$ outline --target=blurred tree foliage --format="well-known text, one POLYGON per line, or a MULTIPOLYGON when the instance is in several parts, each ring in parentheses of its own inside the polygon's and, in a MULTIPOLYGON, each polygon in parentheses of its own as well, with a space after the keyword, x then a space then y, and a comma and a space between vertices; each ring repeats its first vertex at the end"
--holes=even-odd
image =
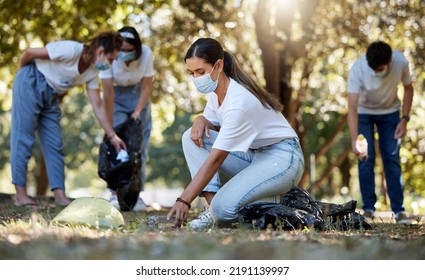
POLYGON ((182 150, 181 137, 183 133, 189 126, 191 114, 180 109, 176 109, 173 124, 165 129, 162 134, 164 138, 163 141, 167 145, 152 145, 149 152, 151 158, 149 166, 150 170, 150 174, 146 180, 150 181, 161 178, 167 186, 180 185, 189 182, 191 178, 188 168, 185 168, 186 164, 182 150))
MULTIPOLYGON (((233 53, 244 69, 253 75, 271 92, 277 95, 285 106, 284 114, 299 133, 305 154, 306 168, 302 183, 318 197, 338 194, 343 186, 350 187, 354 180, 349 176, 356 167, 356 160, 351 152, 346 122, 347 109, 345 91, 348 68, 364 52, 368 44, 375 40, 384 40, 407 55, 411 63, 414 79, 415 95, 411 121, 401 152, 407 191, 425 195, 423 158, 425 153, 424 132, 424 74, 421 70, 424 65, 425 49, 422 31, 425 27, 425 2, 418 0, 367 0, 363 1, 347 0, 260 0, 256 1, 240 0, 179 0, 98 1, 78 0, 22 1, 0 0, 0 22, 3 27, 0 31, 0 126, 2 137, 0 141, 0 169, 8 162, 8 136, 10 128, 10 105, 11 85, 21 51, 28 46, 42 45, 52 40, 71 39, 85 42, 99 32, 108 29, 117 29, 127 24, 135 26, 141 34, 144 42, 154 50, 156 72, 153 95, 155 125, 150 147, 149 180, 160 179, 168 184, 180 183, 184 187, 190 179, 181 150, 180 134, 191 125, 191 117, 202 112, 204 101, 196 92, 187 76, 182 59, 188 47, 196 38, 208 36, 218 39, 229 52, 233 53), (315 166, 310 166, 310 155, 315 155, 315 166), (310 170, 314 167, 316 178, 310 178, 310 170)), ((62 121, 67 168, 76 169, 85 161, 97 162, 97 147, 102 135, 82 89, 77 89, 64 98, 62 121)), ((379 165, 377 171, 383 172, 379 165)))

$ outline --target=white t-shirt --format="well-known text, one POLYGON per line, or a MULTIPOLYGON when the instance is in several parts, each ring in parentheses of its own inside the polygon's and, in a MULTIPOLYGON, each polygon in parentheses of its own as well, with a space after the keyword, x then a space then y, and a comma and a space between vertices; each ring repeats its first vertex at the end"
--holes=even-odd
POLYGON ((368 66, 366 56, 364 55, 357 60, 350 69, 348 77, 348 84, 347 89, 348 93, 359 94, 358 114, 386 114, 395 112, 400 109, 400 101, 397 95, 398 86, 401 80, 403 85, 409 85, 412 81, 407 59, 399 51, 393 51, 391 63, 389 65, 387 74, 382 78, 376 76, 374 70, 368 66))
POLYGON ((35 62, 38 69, 45 77, 47 82, 57 93, 62 94, 72 88, 87 83, 87 88, 94 89, 99 89, 98 74, 99 72, 92 63, 85 72, 81 74, 78 69, 78 63, 82 53, 84 45, 78 42, 66 40, 67 41, 58 41, 49 43, 45 46, 47 50, 50 59, 35 59, 35 62))
POLYGON ((125 62, 118 58, 113 61, 112 67, 104 71, 100 71, 99 76, 102 79, 108 79, 112 78, 115 86, 126 86, 133 85, 141 81, 142 77, 150 77, 154 76, 155 72, 153 66, 153 55, 151 50, 147 45, 142 44, 142 53, 141 57, 137 60, 131 61, 128 67, 125 62))
POLYGON ((224 100, 221 106, 219 106, 217 96, 214 92, 210 93, 204 112, 204 117, 216 126, 220 126, 220 130, 213 146, 213 148, 231 152, 236 151, 246 152, 250 148, 255 149, 276 143, 283 139, 297 137, 295 132, 282 114, 271 109, 266 109, 255 96, 241 85, 232 79, 230 79, 230 83, 224 100))

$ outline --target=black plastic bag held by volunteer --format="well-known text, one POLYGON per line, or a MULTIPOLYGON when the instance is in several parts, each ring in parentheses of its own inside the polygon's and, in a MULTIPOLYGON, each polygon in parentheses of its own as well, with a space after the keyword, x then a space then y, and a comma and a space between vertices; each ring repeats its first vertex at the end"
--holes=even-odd
POLYGON ((107 182, 107 187, 115 191, 117 195, 121 211, 130 211, 136 203, 141 189, 141 155, 143 142, 142 125, 142 120, 135 120, 130 117, 123 123, 114 128, 117 135, 125 142, 129 158, 128 162, 121 162, 121 160, 117 160, 117 151, 106 136, 104 138, 100 146, 98 166, 98 175, 107 182))
POLYGON ((302 229, 306 227, 322 230, 333 229, 339 229, 343 230, 352 229, 371 229, 371 226, 361 214, 355 212, 356 206, 356 201, 352 200, 344 204, 335 204, 316 201, 303 189, 299 187, 293 187, 285 194, 282 197, 281 203, 253 203, 242 208, 239 212, 239 221, 242 223, 247 223, 257 228, 264 229, 270 226, 276 229, 291 230, 302 229))

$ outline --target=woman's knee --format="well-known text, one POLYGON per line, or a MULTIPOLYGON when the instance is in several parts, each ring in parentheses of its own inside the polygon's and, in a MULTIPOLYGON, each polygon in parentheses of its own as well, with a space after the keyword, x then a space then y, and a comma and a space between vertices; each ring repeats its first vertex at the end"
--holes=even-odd
POLYGON ((183 147, 187 146, 189 144, 193 143, 193 142, 190 137, 191 129, 192 128, 187 129, 182 135, 182 141, 181 139, 183 147))
POLYGON ((234 206, 227 204, 221 203, 221 201, 215 200, 213 199, 211 203, 211 207, 213 211, 214 217, 218 220, 216 221, 224 222, 229 221, 233 221, 237 220, 238 216, 237 210, 234 206))

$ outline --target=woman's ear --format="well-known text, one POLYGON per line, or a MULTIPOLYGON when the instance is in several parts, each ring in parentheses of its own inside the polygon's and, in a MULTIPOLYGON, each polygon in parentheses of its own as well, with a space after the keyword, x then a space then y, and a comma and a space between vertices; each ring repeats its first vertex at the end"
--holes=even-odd
POLYGON ((224 72, 224 61, 223 59, 219 59, 217 62, 217 65, 219 72, 224 72))

